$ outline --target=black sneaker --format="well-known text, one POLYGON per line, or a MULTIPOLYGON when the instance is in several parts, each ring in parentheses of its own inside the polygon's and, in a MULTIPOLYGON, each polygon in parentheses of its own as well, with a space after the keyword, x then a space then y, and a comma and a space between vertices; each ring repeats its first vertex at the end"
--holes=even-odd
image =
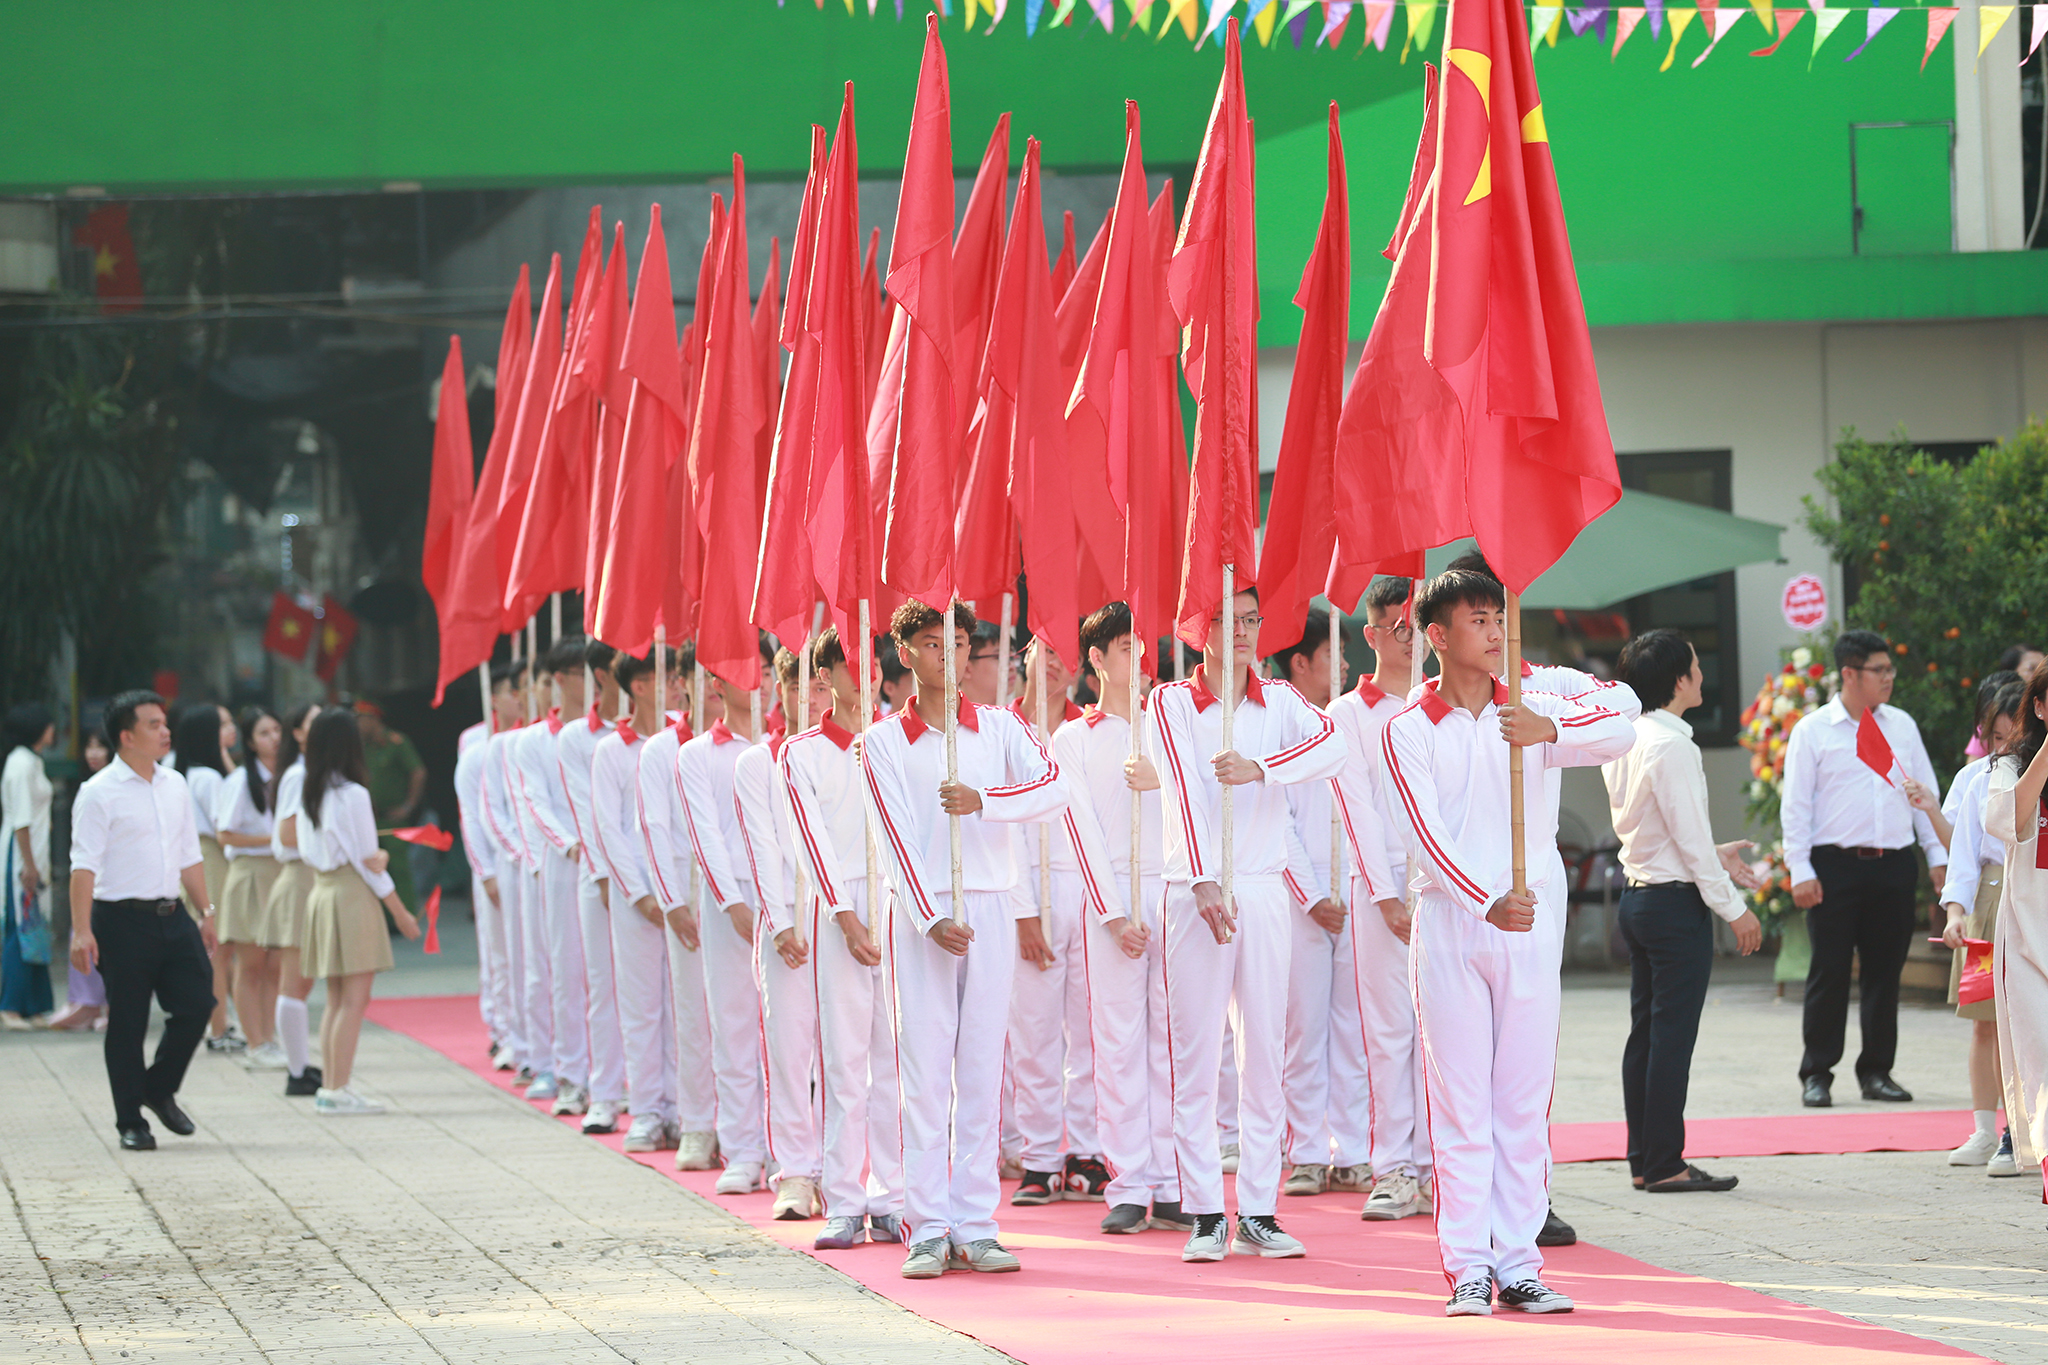
POLYGON ((1132 1234, 1144 1231, 1150 1225, 1146 1206, 1142 1204, 1118 1204, 1113 1206, 1101 1223, 1100 1230, 1106 1234, 1132 1234))
POLYGON ((1575 1306, 1571 1299, 1549 1288, 1536 1279, 1529 1278, 1501 1288, 1498 1301, 1504 1306, 1531 1313, 1571 1313, 1575 1306))
POLYGON ((325 1081, 320 1068, 308 1065, 299 1077, 287 1077, 284 1093, 289 1097, 314 1097, 325 1081))
POLYGON ((1490 1275, 1483 1276, 1458 1283, 1444 1310, 1446 1316, 1491 1316, 1493 1289, 1490 1275))
POLYGON ((1558 1247, 1575 1245, 1577 1241, 1576 1229, 1563 1221, 1551 1207, 1547 1212, 1545 1222, 1536 1239, 1537 1247, 1558 1247))
POLYGON ((1103 1202, 1110 1180, 1110 1176, 1103 1162, 1097 1157, 1070 1157, 1066 1159, 1063 1182, 1063 1198, 1070 1201, 1103 1202))
POLYGON ((1009 1201, 1016 1206, 1038 1206, 1054 1202, 1060 1198, 1058 1173, 1026 1171, 1021 1182, 1009 1201))
POLYGON ((1196 1228, 1196 1218, 1184 1212, 1180 1201, 1155 1201, 1152 1206, 1150 1217, 1151 1226, 1162 1230, 1192 1233, 1196 1228))

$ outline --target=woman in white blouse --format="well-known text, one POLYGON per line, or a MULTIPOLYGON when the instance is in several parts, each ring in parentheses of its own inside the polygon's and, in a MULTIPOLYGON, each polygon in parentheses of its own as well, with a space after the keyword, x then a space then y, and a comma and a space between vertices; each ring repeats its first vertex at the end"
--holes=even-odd
POLYGON ((249 1047, 242 1060, 253 1070, 280 1070, 286 1068, 286 1055, 274 1038, 274 1019, 278 980, 276 936, 267 919, 268 900, 280 866, 272 851, 271 793, 282 733, 280 721, 263 708, 249 708, 241 718, 242 749, 240 770, 221 784, 214 808, 216 834, 230 866, 217 908, 217 933, 225 955, 234 957, 235 1004, 249 1047))
POLYGON ((304 778, 303 748, 321 708, 309 702, 287 713, 278 759, 279 774, 273 783, 272 853, 281 867, 266 906, 266 930, 278 943, 278 985, 275 1009, 275 1037, 286 1055, 286 1096, 314 1097, 323 1079, 320 1067, 311 1065, 308 1000, 315 982, 301 973, 299 947, 315 877, 313 869, 300 858, 297 837, 304 778))
MULTIPOLYGON (((228 775, 235 769, 229 751, 235 733, 232 721, 219 706, 207 702, 186 708, 176 719, 173 740, 176 769, 186 778, 202 855, 203 873, 210 904, 219 906, 229 865, 218 837, 214 814, 216 803, 228 775)), ((241 1052, 246 1041, 230 1027, 228 1013, 231 955, 216 951, 213 960, 213 989, 217 1003, 210 1020, 206 1046, 209 1052, 241 1052)), ((199 917, 187 899, 187 909, 199 917)))
POLYGON ((388 871, 388 854, 379 849, 361 738, 353 714, 338 709, 325 712, 312 724, 306 748, 304 785, 297 834, 301 856, 316 872, 300 952, 300 970, 308 977, 326 979, 328 991, 320 1045, 326 1080, 315 1096, 316 1112, 331 1116, 378 1113, 383 1107, 363 1099, 350 1088, 354 1057, 375 974, 393 968, 394 962, 379 901, 408 939, 419 937, 419 924, 403 905, 388 871))
POLYGON ((30 905, 48 924, 52 786, 45 773, 41 754, 55 739, 54 723, 47 707, 31 702, 10 709, 5 724, 6 760, 0 775, 0 812, 8 841, 6 860, 14 874, 5 881, 4 946, 0 946, 0 1025, 12 1030, 47 1027, 54 1007, 47 957, 42 964, 28 962, 23 953, 22 916, 30 905))
POLYGON ((2048 1144, 2048 837, 2048 807, 2043 798, 2048 775, 2048 669, 2040 669, 2029 679, 2021 703, 2021 729, 2012 750, 1992 761, 1984 813, 1985 830, 2005 841, 2005 885, 1993 937, 1993 976, 2006 1113, 2019 1170, 2039 1170, 2048 1144))

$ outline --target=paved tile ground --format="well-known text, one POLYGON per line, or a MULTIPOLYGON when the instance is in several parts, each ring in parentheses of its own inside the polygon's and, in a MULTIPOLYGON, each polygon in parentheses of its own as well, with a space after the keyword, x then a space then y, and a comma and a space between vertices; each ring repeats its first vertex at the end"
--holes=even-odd
MULTIPOLYGON (((880 1362, 913 1356, 923 1365, 1003 1357, 886 1302, 810 1258, 781 1249, 680 1187, 541 1118, 411 1041, 370 1028, 358 1063, 363 1087, 393 1102, 393 1114, 359 1121, 318 1121, 305 1101, 285 1101, 279 1080, 201 1053, 184 1096, 202 1131, 145 1156, 117 1150, 95 1038, 0 1034, 0 1169, 7 1201, 0 1228, 0 1362, 369 1362, 748 1361, 880 1362)), ((1735 1193, 1670 1200, 1633 1192, 1617 1162, 1560 1167, 1556 1203, 1587 1239, 1671 1269, 1706 1275, 2013 1362, 2048 1365, 2048 1217, 2034 1179, 1994 1181, 1928 1153, 1716 1161, 1744 1181, 1735 1193)), ((1701 1117, 1797 1112, 1798 1013, 1748 964, 1726 964, 1704 1020, 1690 1112, 1701 1117)), ((1556 1120, 1569 1123, 1619 1117, 1618 1058, 1628 1019, 1623 979, 1575 975, 1566 994, 1556 1120)), ((1930 1108, 1968 1108, 1962 1068, 1968 1030, 1942 1008, 1906 1008, 1897 1076, 1930 1108)), ((399 970, 379 981, 382 994, 439 994, 473 988, 473 949, 459 911, 446 917, 440 961, 401 944, 399 970)))

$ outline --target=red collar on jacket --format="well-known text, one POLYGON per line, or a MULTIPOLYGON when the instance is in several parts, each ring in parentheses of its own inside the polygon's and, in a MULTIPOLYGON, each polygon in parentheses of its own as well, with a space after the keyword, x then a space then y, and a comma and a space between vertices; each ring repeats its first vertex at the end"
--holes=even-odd
POLYGON ((1361 675, 1353 690, 1368 707, 1375 706, 1389 695, 1372 681, 1371 675, 1361 675))
MULTIPOLYGON (((1454 708, 1439 695, 1440 678, 1431 678, 1426 683, 1418 703, 1434 725, 1450 714, 1454 708)), ((1509 691, 1506 685, 1495 677, 1493 701, 1497 705, 1507 705, 1509 698, 1509 691)))
POLYGON ((623 717, 616 724, 616 729, 625 744, 630 747, 639 743, 641 739, 631 722, 630 717, 623 717))
MULTIPOLYGON (((922 719, 913 702, 902 708, 900 712, 907 742, 914 744, 930 727, 922 719)), ((958 722, 961 727, 978 732, 979 726, 975 705, 963 697, 959 700, 958 722)))
MULTIPOLYGON (((1197 666, 1191 681, 1191 686, 1198 713, 1217 703, 1219 699, 1206 683, 1206 664, 1197 666)), ((1263 685, 1255 669, 1248 671, 1248 683, 1243 700, 1263 707, 1263 685)))
MULTIPOLYGON (((1062 716, 1062 723, 1083 718, 1084 710, 1070 698, 1064 698, 1064 710, 1062 716)), ((1035 717, 1025 714, 1021 697, 1012 703, 1008 709, 1029 725, 1036 726, 1035 717)))
POLYGON ((563 725, 560 709, 558 706, 550 709, 545 718, 551 735, 558 735, 563 725))
POLYGON ((738 738, 730 728, 723 718, 713 723, 710 733, 714 745, 722 745, 733 741, 738 738))
POLYGON ((828 711, 819 724, 819 731, 842 751, 846 751, 853 742, 854 735, 839 725, 828 711))
POLYGON ((593 733, 599 732, 605 728, 605 722, 600 718, 598 704, 593 702, 589 710, 587 718, 589 730, 593 733))

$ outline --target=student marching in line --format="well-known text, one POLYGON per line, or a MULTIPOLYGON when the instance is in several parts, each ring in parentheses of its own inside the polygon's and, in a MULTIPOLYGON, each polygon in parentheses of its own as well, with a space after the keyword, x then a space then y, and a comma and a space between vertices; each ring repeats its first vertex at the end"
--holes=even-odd
POLYGON ((598 743, 611 732, 619 707, 619 691, 611 667, 617 651, 601 642, 579 640, 582 667, 555 674, 563 697, 564 724, 556 735, 555 762, 561 778, 564 801, 576 840, 576 914, 584 967, 585 1030, 589 1052, 588 1102, 581 1126, 586 1134, 612 1133, 627 1104, 626 1070, 617 999, 606 868, 594 849, 595 821, 592 803, 592 759, 598 743), (586 670, 598 689, 597 698, 584 697, 586 670))
POLYGON ((271 801, 283 731, 278 718, 262 708, 248 708, 241 718, 243 753, 239 770, 220 785, 213 820, 229 866, 218 907, 218 941, 237 958, 234 979, 237 1013, 250 1046, 240 1059, 249 1070, 287 1070, 288 1057, 275 1038, 280 928, 267 918, 269 896, 282 867, 271 851, 273 824, 271 801))
POLYGON ((1098 1133, 1112 1175, 1103 1196, 1110 1207, 1100 1226, 1106 1234, 1134 1234, 1151 1227, 1187 1234, 1195 1225, 1182 1209, 1179 1175, 1174 1155, 1162 936, 1154 932, 1163 896, 1159 782, 1147 759, 1131 757, 1130 676, 1137 663, 1131 612, 1118 601, 1097 609, 1082 624, 1080 640, 1101 700, 1054 734, 1054 755, 1074 802, 1090 807, 1108 850, 1114 895, 1104 897, 1107 915, 1086 914, 1079 944, 1085 973, 1098 1133), (1139 791, 1142 828, 1134 850, 1130 813, 1133 791, 1139 791), (1137 858, 1141 881, 1138 905, 1128 905, 1132 858, 1137 858))
MULTIPOLYGON (((754 939, 759 900, 746 854, 734 789, 734 770, 740 756, 761 741, 753 732, 751 691, 712 677, 706 700, 707 713, 715 700, 724 714, 680 746, 675 758, 676 776, 683 798, 684 831, 700 872, 694 909, 701 931, 697 955, 708 1019, 711 1061, 716 1089, 716 1134, 725 1169, 715 1188, 719 1194, 745 1194, 766 1186, 765 1065, 760 992, 754 968, 754 939)), ((773 651, 762 641, 763 661, 772 665, 773 651)))
MULTIPOLYGON (((791 737, 782 747, 777 768, 806 885, 807 903, 796 911, 815 960, 822 1112, 820 1175, 826 1221, 814 1244, 817 1249, 847 1249, 868 1240, 894 1243, 903 1240, 904 1164, 896 1043, 892 1030, 889 987, 872 918, 886 913, 880 901, 887 882, 869 880, 868 798, 859 766, 856 735, 862 728, 861 685, 834 628, 829 627, 811 644, 813 677, 830 689, 830 707, 815 726, 791 737)), ((873 864, 880 879, 884 865, 878 855, 873 864)))
POLYGON ((734 764, 734 793, 744 857, 760 906, 754 935, 755 971, 760 997, 760 1028, 766 1055, 764 1106, 768 1157, 779 1168, 771 1216, 785 1221, 817 1217, 823 1210, 821 1141, 823 1088, 819 1081, 819 1018, 816 951, 807 920, 797 904, 797 848, 777 765, 799 716, 822 714, 832 706, 829 676, 812 675, 807 710, 802 708, 798 657, 786 647, 776 651, 772 668, 785 727, 764 744, 749 745, 734 764))
MULTIPOLYGON (((533 1075, 524 1093, 526 1099, 553 1102, 561 1097, 559 1067, 564 1041, 557 1032, 555 975, 558 955, 554 923, 559 905, 548 882, 549 863, 562 861, 552 843, 558 832, 543 824, 530 780, 542 772, 541 756, 552 749, 553 736, 547 714, 521 722, 503 737, 505 783, 518 844, 523 851, 520 872, 521 939, 524 967, 518 986, 522 1018, 530 1020, 537 1036, 528 1065, 533 1075)), ((546 701, 549 683, 546 656, 537 656, 532 663, 529 683, 536 705, 546 701)))
POLYGON ((913 698, 865 739, 867 775, 894 884, 888 944, 893 978, 905 1169, 905 1206, 912 1246, 901 1273, 908 1278, 936 1278, 950 1266, 984 1272, 1017 1271, 1020 1262, 998 1240, 999 1099, 1004 1037, 1017 952, 1014 913, 1008 894, 1018 873, 1012 841, 997 823, 1038 821, 1059 812, 1066 800, 1054 763, 1014 714, 962 701, 957 713, 957 779, 946 778, 944 632, 954 631, 956 658, 965 659, 975 618, 962 603, 945 614, 914 600, 893 613, 890 635, 917 682, 913 698), (956 921, 950 877, 949 816, 959 816, 963 901, 956 921))
POLYGON ((378 847, 361 736, 353 714, 335 708, 321 713, 309 733, 298 839, 302 857, 316 872, 301 950, 302 972, 329 985, 320 1046, 326 1081, 315 1096, 315 1112, 327 1117, 382 1113, 383 1106, 362 1098, 351 1087, 354 1058, 375 975, 395 966, 380 902, 407 939, 419 938, 420 926, 403 904, 388 870, 389 854, 378 847))
MULTIPOLYGON (((1024 1173, 1010 1203, 1021 1206, 1042 1205, 1059 1199, 1101 1203, 1111 1182, 1099 1139, 1083 936, 1089 925, 1091 900, 1075 841, 1060 824, 1042 822, 1012 834, 1021 866, 1012 894, 1018 932, 1020 961, 1012 990, 1008 1042, 1009 1064, 1024 1173)), ((1053 747, 1066 724, 1081 718, 1081 709, 1067 695, 1073 679, 1056 653, 1035 637, 1025 650, 1026 689, 1010 709, 1044 747, 1053 747), (1038 685, 1044 685, 1047 734, 1037 734, 1038 685)), ((1109 857, 1087 803, 1073 815, 1097 842, 1096 863, 1107 868, 1109 857)))
POLYGON ((1256 591, 1247 587, 1234 593, 1229 692, 1235 700, 1234 750, 1221 748, 1222 704, 1213 684, 1222 681, 1226 644, 1224 616, 1213 619, 1202 662, 1192 679, 1155 688, 1148 710, 1147 752, 1164 785, 1166 1003, 1172 1048, 1172 1104, 1184 1207, 1197 1221, 1181 1256, 1191 1262, 1220 1261, 1232 1250, 1216 1141, 1219 1069, 1226 1016, 1233 1028, 1240 1090, 1236 1251, 1268 1257, 1300 1257, 1305 1248, 1276 1221, 1287 1113, 1282 1085, 1294 906, 1284 881, 1292 815, 1283 786, 1330 778, 1343 768, 1346 743, 1327 718, 1286 682, 1260 680, 1251 666, 1260 619, 1256 591), (1221 810, 1224 783, 1234 787, 1234 849, 1223 849, 1221 810), (1232 857, 1235 903, 1225 904, 1220 882, 1225 856, 1232 857))
POLYGON ((1558 792, 1552 769, 1601 763, 1628 751, 1635 735, 1629 721, 1615 712, 1533 690, 1511 707, 1502 671, 1504 595, 1495 580, 1455 569, 1428 582, 1417 595, 1415 618, 1443 663, 1443 674, 1388 723, 1382 741, 1388 776, 1415 835, 1421 886, 1412 933, 1412 969, 1426 1069, 1439 1253, 1453 1293, 1445 1309, 1449 1316, 1490 1314, 1497 1282, 1502 1304, 1532 1312, 1571 1311, 1572 1301, 1542 1284, 1537 1238, 1545 1223, 1550 1152, 1547 1119, 1556 1059, 1565 887, 1554 860, 1540 853, 1555 841, 1558 792), (1524 778, 1527 847, 1540 851, 1530 860, 1527 892, 1513 890, 1508 770, 1510 745, 1530 750, 1524 778))
POLYGON ((478 943, 480 988, 479 1008, 489 1035, 493 1065, 498 1070, 514 1070, 520 1050, 503 891, 498 883, 502 852, 491 826, 487 776, 490 735, 518 724, 523 708, 518 665, 498 662, 489 667, 491 716, 465 729, 458 739, 458 758, 454 777, 465 852, 471 868, 473 909, 478 943))
POLYGON ((499 1069, 516 1069, 517 1080, 533 1085, 552 1057, 552 1015, 533 1011, 528 989, 529 912, 529 885, 535 868, 518 821, 510 777, 513 738, 525 727, 526 692, 532 684, 525 660, 510 664, 514 706, 509 718, 500 710, 496 729, 483 741, 482 804, 486 826, 494 846, 495 893, 504 945, 504 980, 498 992, 513 1026, 513 1055, 499 1059, 499 1069))

